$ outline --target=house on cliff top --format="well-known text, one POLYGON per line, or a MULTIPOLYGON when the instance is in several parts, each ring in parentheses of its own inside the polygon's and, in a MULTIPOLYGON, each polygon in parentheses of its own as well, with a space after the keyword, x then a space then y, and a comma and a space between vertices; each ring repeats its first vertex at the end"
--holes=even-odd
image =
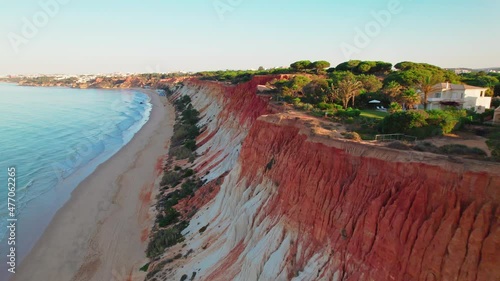
POLYGON ((486 97, 487 88, 475 87, 475 86, 446 83, 439 83, 434 86, 432 91, 429 94, 428 99, 429 109, 440 109, 447 106, 453 106, 462 109, 469 109, 474 110, 479 113, 483 113, 486 109, 490 109, 492 98, 490 97, 486 97))

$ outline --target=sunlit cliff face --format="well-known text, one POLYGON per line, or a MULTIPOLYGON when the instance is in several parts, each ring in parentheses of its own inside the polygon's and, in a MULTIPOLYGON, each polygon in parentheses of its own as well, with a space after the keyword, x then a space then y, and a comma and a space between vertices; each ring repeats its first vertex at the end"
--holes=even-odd
POLYGON ((175 95, 189 95, 203 117, 200 124, 207 127, 198 140, 200 156, 196 163, 198 174, 206 179, 211 188, 203 188, 192 198, 180 205, 198 210, 185 232, 186 246, 167 250, 165 257, 176 254, 178 250, 193 250, 189 256, 166 266, 160 275, 177 281, 185 274, 190 277, 194 271, 198 280, 500 280, 500 229, 499 225, 500 179, 500 165, 470 161, 450 162, 442 156, 410 151, 398 151, 316 135, 304 120, 271 110, 267 98, 256 96, 256 86, 270 81, 273 77, 257 77, 250 82, 236 86, 187 79, 175 95), (205 232, 198 231, 206 225, 205 232))

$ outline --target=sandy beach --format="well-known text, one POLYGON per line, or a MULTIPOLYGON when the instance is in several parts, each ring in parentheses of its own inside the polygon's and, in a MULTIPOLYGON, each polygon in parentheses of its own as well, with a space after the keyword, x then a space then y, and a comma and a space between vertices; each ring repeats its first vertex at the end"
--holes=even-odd
POLYGON ((109 280, 119 281, 126 280, 144 280, 145 273, 139 271, 140 267, 147 263, 145 252, 149 230, 154 220, 151 205, 157 190, 157 184, 161 171, 163 157, 167 152, 175 118, 174 108, 163 97, 159 97, 156 92, 142 90, 150 96, 153 107, 149 120, 127 145, 111 158, 100 166, 74 190, 69 201, 58 212, 36 245, 25 259, 11 280, 16 281, 47 280, 62 281, 109 280))

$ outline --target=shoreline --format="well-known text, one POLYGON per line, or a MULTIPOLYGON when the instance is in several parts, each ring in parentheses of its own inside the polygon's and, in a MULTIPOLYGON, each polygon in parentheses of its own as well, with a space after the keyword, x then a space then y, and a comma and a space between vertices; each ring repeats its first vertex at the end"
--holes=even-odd
MULTIPOLYGON (((152 106, 151 97, 141 89, 125 89, 121 90, 108 90, 120 95, 128 92, 146 95, 148 105, 142 119, 134 124, 122 133, 123 144, 116 146, 110 147, 82 166, 75 170, 67 177, 61 179, 50 189, 34 200, 24 208, 22 213, 18 215, 16 226, 16 270, 21 266, 25 258, 31 251, 47 229, 52 220, 60 209, 69 201, 74 190, 102 164, 104 163, 121 150, 140 130, 148 121, 150 118, 152 106)), ((13 276, 7 270, 11 267, 7 263, 8 259, 7 255, 0 257, 2 264, 0 267, 0 281, 6 281, 13 276)), ((9 245, 6 237, 1 240, 0 251, 7 253, 9 245)), ((15 83, 4 84, 5 85, 26 88, 15 83)), ((71 88, 59 87, 53 87, 56 89, 60 89, 76 90, 71 88)), ((106 92, 105 90, 95 89, 99 91, 106 92)), ((21 201, 25 197, 20 197, 21 201)))
POLYGON ((139 272, 139 268, 147 262, 145 251, 150 228, 154 219, 150 214, 152 197, 156 190, 156 182, 159 176, 158 165, 167 153, 175 119, 174 109, 165 98, 159 97, 155 90, 137 89, 128 89, 138 91, 146 94, 150 97, 152 108, 149 119, 127 144, 109 159, 101 164, 73 190, 70 198, 56 214, 38 241, 9 280, 31 280, 35 276, 40 280, 120 280, 132 277, 144 277, 146 273, 139 272))
MULTIPOLYGON (((69 201, 74 190, 102 164, 104 163, 121 150, 140 130, 148 121, 150 117, 152 105, 150 96, 139 89, 129 89, 126 91, 113 91, 119 95, 128 92, 146 95, 149 104, 142 119, 134 124, 122 133, 124 144, 106 149, 101 153, 82 166, 77 169, 73 170, 69 176, 62 179, 24 208, 22 213, 17 216, 18 221, 16 225, 16 269, 20 267, 27 256, 42 236, 59 210, 69 201)), ((0 274, 0 281, 5 281, 13 276, 8 272, 7 257, 3 255, 0 259, 3 265, 0 268, 2 274, 0 274)), ((1 240, 2 244, 0 247, 3 252, 8 252, 8 244, 6 238, 1 240)), ((23 87, 16 84, 8 84, 17 87, 23 87)))

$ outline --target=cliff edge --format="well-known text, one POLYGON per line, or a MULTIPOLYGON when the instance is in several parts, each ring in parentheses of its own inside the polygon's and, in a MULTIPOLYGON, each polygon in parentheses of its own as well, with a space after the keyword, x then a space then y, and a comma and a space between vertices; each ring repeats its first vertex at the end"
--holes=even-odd
POLYGON ((446 156, 410 151, 401 151, 340 139, 337 131, 323 128, 315 119, 284 112, 269 105, 269 97, 256 95, 257 86, 276 77, 256 76, 252 81, 235 86, 192 79, 185 79, 180 86, 172 87, 174 98, 189 95, 194 106, 201 114, 199 125, 205 129, 198 139, 198 157, 192 166, 207 183, 193 197, 179 203, 178 208, 186 212, 195 210, 188 227, 184 230, 185 242, 168 249, 160 259, 151 263, 152 280, 230 280, 500 280, 500 208, 500 165, 469 160, 451 161, 446 156), (181 252, 183 258, 171 260, 181 252))

